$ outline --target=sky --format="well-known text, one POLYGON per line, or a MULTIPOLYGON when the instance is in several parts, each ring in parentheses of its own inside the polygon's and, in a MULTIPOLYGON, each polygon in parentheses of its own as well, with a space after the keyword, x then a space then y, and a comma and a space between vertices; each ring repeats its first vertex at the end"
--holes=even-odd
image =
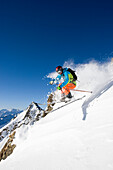
POLYGON ((44 77, 55 70, 56 66, 63 65, 65 61, 69 61, 72 60, 76 64, 86 63, 93 59, 100 62, 104 62, 113 57, 113 0, 103 1, 98 0, 93 1, 87 0, 86 1, 82 0, 79 1, 75 0, 50 0, 46 1, 42 0, 21 0, 11 1, 5 0, 0 2, 0 109, 4 108, 9 109, 13 108, 24 109, 33 101, 38 102, 44 102, 51 87, 46 85, 50 81, 44 77))

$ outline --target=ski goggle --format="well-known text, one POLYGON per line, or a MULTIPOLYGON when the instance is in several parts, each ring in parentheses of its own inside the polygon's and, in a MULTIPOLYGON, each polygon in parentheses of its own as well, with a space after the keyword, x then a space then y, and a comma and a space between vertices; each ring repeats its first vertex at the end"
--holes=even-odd
POLYGON ((57 73, 60 74, 62 73, 62 70, 58 70, 57 73))

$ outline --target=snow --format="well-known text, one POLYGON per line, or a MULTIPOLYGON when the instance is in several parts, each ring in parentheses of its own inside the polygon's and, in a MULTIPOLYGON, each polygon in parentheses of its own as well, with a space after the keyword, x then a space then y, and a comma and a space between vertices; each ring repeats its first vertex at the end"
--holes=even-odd
MULTIPOLYGON (((9 129, 10 130, 14 124, 17 124, 15 123, 21 121, 24 117, 26 113, 26 110, 24 111, 20 114, 13 120, 12 120, 8 123, 9 129)), ((0 133, 3 129, 7 128, 7 125, 3 126, 1 129, 0 127, 0 133)))
MULTIPOLYGON (((87 89, 85 90, 93 90, 93 94, 73 92, 75 98, 79 98, 81 96, 86 95, 86 97, 81 100, 72 103, 60 109, 50 113, 45 117, 41 119, 32 126, 22 126, 16 130, 16 137, 13 143, 15 143, 17 147, 15 149, 12 155, 11 155, 5 160, 0 162, 0 170, 32 170, 76 170, 113 170, 113 103, 112 105, 113 97, 113 76, 112 67, 109 63, 102 65, 90 63, 89 64, 77 66, 77 70, 80 76, 80 82, 77 88, 87 89), (86 72, 88 74, 85 79, 86 72), (84 81, 82 81, 82 77, 84 77, 84 81), (97 77, 94 75, 97 74, 97 77), (82 70, 84 73, 83 75, 82 70)), ((54 109, 62 105, 57 103, 54 108, 54 109)), ((24 116, 20 114, 17 119, 20 119, 24 116)))

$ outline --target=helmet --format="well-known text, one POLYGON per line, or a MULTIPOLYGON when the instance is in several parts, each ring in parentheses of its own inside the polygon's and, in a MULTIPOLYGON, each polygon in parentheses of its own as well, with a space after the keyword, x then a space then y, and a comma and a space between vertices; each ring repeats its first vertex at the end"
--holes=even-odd
POLYGON ((59 72, 57 73, 62 74, 63 70, 62 66, 57 66, 56 68, 56 72, 59 72))

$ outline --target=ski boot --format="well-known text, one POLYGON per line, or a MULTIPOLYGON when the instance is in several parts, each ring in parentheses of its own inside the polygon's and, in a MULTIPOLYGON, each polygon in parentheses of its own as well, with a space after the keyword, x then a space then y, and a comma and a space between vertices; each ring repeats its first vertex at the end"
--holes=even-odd
POLYGON ((70 101, 71 101, 72 97, 73 97, 69 91, 68 95, 66 95, 65 103, 66 101, 66 103, 70 101))
POLYGON ((68 95, 65 96, 70 99, 73 97, 69 91, 68 95))

